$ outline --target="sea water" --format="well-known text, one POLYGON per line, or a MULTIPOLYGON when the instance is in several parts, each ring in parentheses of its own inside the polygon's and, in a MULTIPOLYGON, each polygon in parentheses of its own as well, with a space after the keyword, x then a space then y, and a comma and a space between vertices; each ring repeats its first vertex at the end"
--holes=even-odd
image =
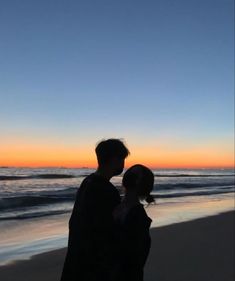
MULTIPOLYGON (((0 168, 0 265, 12 260, 17 259, 29 258, 31 255, 63 247, 67 245, 68 226, 68 222, 72 209, 75 198, 76 192, 84 178, 95 170, 93 169, 86 169, 46 168, 42 169, 30 168, 0 168)), ((234 209, 234 170, 230 169, 152 169, 156 179, 152 193, 155 199, 155 204, 148 205, 144 203, 148 214, 153 220, 152 227, 157 227, 165 225, 207 216, 234 209)), ((123 193, 122 182, 122 175, 112 178, 112 182, 117 188, 122 196, 123 193)))

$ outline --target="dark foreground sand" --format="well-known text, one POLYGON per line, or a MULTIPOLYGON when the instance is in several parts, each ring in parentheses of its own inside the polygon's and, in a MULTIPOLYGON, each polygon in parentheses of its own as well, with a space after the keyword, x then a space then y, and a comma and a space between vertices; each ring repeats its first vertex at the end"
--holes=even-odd
MULTIPOLYGON (((229 212, 220 215, 172 225, 153 229, 151 230, 152 242, 151 252, 145 270, 145 281, 234 281, 234 235, 235 229, 234 212, 229 212)), ((0 267, 0 281, 59 281, 65 254, 65 248, 47 253, 38 255, 27 261, 20 261, 10 265, 0 267)))

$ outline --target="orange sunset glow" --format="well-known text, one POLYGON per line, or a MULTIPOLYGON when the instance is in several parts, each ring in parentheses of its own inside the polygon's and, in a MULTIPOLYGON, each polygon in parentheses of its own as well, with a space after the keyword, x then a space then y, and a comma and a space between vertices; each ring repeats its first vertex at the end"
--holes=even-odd
MULTIPOLYGON (((8 143, 8 145, 5 144, 0 146, 0 166, 29 167, 86 167, 95 168, 97 164, 94 148, 83 145, 79 147, 79 146, 37 144, 22 143, 18 145, 14 143, 8 143)), ((191 149, 177 148, 171 148, 164 146, 151 147, 145 146, 139 146, 133 145, 133 147, 129 147, 131 154, 126 160, 126 168, 137 163, 141 163, 149 166, 153 168, 214 168, 219 167, 230 168, 234 166, 234 158, 231 149, 223 150, 219 149, 219 147, 208 146, 191 149)))

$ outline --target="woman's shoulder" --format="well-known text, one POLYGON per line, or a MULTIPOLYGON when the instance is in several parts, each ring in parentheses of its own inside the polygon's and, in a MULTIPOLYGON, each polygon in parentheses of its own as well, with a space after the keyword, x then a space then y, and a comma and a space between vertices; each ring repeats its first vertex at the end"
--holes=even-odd
POLYGON ((135 216, 139 216, 145 218, 149 218, 146 212, 145 208, 143 204, 139 203, 140 204, 137 204, 130 209, 129 214, 135 216))
POLYGON ((126 217, 126 222, 129 223, 134 222, 132 223, 139 225, 141 228, 141 226, 150 227, 152 221, 150 217, 148 216, 146 212, 143 204, 138 204, 134 206, 129 210, 129 211, 126 217))

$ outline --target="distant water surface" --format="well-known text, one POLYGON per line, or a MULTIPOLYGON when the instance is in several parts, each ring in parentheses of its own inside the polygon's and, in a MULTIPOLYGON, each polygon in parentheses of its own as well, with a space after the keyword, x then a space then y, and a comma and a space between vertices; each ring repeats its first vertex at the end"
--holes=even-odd
MULTIPOLYGON (((52 168, 48 169, 18 168, 0 168, 0 220, 23 220, 31 218, 56 215, 71 212, 76 192, 85 177, 95 171, 92 169, 78 169, 52 168)), ((155 177, 155 182, 154 189, 152 193, 160 205, 170 201, 179 202, 186 202, 189 196, 215 198, 219 199, 226 195, 233 196, 234 190, 234 170, 230 169, 203 169, 197 170, 193 169, 161 170, 153 170, 155 177)), ((122 195, 122 189, 121 184, 122 176, 118 176, 111 179, 122 195)))

